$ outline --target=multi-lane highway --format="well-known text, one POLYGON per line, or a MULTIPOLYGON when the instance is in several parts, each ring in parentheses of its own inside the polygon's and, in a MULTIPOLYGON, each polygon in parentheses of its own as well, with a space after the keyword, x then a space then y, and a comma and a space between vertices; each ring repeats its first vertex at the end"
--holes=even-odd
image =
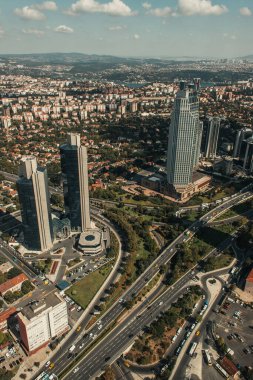
MULTIPOLYGON (((182 234, 160 254, 160 255, 147 269, 124 294, 123 297, 124 301, 130 300, 141 291, 146 284, 159 270, 160 266, 168 263, 175 254, 177 245, 185 241, 201 227, 210 222, 216 217, 234 205, 246 200, 252 197, 252 193, 244 191, 246 192, 235 195, 227 201, 217 207, 205 215, 198 221, 192 224, 189 229, 182 234)), ((124 302, 116 302, 109 310, 108 312, 101 317, 97 324, 90 329, 83 337, 72 336, 61 351, 56 354, 52 359, 55 364, 55 369, 54 371, 58 376, 69 364, 65 362, 68 355, 67 349, 74 343, 77 348, 77 352, 85 351, 90 344, 96 338, 121 315, 125 309, 124 302)), ((140 307, 145 308, 149 300, 145 300, 140 307)), ((121 328, 123 323, 125 326, 125 320, 116 328, 121 328)), ((176 290, 173 286, 170 289, 174 294, 176 290)), ((100 371, 103 366, 102 361, 99 361, 100 365, 100 371)), ((185 276, 180 280, 184 281, 186 278, 185 276)), ((160 308, 156 305, 157 309, 160 313, 160 308)), ((115 342, 111 336, 113 345, 115 342)), ((77 370, 75 377, 76 378, 78 372, 77 370)), ((182 284, 180 284, 180 289, 182 288, 182 284)), ((94 369, 92 366, 92 372, 94 369)), ((151 317, 149 313, 149 318, 151 317)))
MULTIPOLYGON (((174 285, 170 287, 160 296, 152 302, 150 302, 151 297, 137 309, 132 312, 126 319, 92 350, 77 366, 80 370, 80 375, 87 374, 87 378, 94 378, 100 374, 103 370, 103 363, 107 361, 107 365, 112 362, 129 346, 130 346, 136 335, 140 334, 144 327, 150 324, 162 311, 167 309, 178 297, 184 293, 189 285, 189 281, 198 273, 196 267, 183 276, 174 285)), ((218 248, 220 250, 226 249, 231 243, 233 238, 232 236, 222 242, 218 248)), ((216 254, 216 248, 206 256, 207 257, 216 254)), ((81 379, 76 372, 75 379, 81 379)), ((69 379, 74 374, 72 373, 65 378, 69 379)))

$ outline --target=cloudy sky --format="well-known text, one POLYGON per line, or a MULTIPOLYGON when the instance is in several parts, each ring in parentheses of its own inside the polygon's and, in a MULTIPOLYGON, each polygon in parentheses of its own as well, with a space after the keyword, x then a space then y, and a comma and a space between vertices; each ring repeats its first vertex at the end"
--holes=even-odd
POLYGON ((103 0, 59 0, 51 1, 29 0, 0 0, 0 53, 64 52, 81 52, 91 54, 107 54, 123 56, 141 56, 164 57, 188 56, 223 57, 235 57, 253 53, 253 0, 103 0))

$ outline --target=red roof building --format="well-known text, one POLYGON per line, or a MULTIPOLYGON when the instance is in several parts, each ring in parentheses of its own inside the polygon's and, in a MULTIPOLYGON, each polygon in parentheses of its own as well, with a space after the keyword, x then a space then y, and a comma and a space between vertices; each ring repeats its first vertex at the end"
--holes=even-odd
POLYGON ((246 279, 245 287, 244 291, 249 293, 253 295, 253 268, 249 273, 246 279))
POLYGON ((2 331, 6 331, 7 327, 8 318, 12 315, 16 313, 16 309, 15 307, 11 307, 1 313, 0 314, 0 330, 2 331))
POLYGON ((238 373, 238 369, 232 361, 225 356, 220 360, 220 364, 225 371, 231 376, 233 377, 238 373))
POLYGON ((13 292, 21 289, 22 283, 27 280, 28 280, 27 276, 25 274, 21 273, 21 274, 7 281, 0 285, 0 294, 3 296, 6 292, 11 291, 13 292))

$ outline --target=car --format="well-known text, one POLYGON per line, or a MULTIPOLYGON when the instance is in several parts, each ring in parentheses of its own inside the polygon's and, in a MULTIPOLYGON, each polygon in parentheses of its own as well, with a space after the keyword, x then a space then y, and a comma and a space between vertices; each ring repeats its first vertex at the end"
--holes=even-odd
POLYGON ((76 367, 73 371, 74 374, 78 372, 79 371, 79 367, 76 367))
POLYGON ((101 324, 98 326, 98 330, 101 330, 103 326, 101 324))
POLYGON ((54 363, 51 363, 49 367, 49 369, 55 368, 54 367, 54 363))
POLYGON ((81 330, 81 326, 79 325, 76 330, 76 332, 79 332, 81 330))
POLYGON ((160 301, 159 304, 159 306, 163 305, 163 301, 160 301))
POLYGON ((200 330, 199 330, 194 334, 197 336, 201 335, 200 334, 200 330))
POLYGON ((50 361, 47 361, 45 365, 47 369, 47 366, 48 368, 51 363, 50 361))

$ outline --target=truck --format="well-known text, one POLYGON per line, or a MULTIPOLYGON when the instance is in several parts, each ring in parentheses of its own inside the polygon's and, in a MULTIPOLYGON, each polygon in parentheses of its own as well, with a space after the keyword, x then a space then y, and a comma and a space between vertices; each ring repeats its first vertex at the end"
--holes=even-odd
POLYGON ((69 349, 69 353, 72 353, 75 349, 75 345, 73 344, 69 349))

